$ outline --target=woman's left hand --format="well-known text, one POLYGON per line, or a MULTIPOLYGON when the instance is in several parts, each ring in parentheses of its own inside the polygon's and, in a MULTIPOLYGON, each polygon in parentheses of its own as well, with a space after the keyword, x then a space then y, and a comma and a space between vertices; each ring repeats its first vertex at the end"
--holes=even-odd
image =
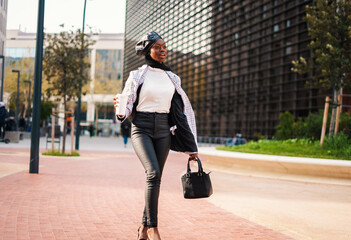
POLYGON ((192 153, 194 154, 189 154, 189 156, 190 160, 197 161, 198 155, 198 153, 192 153))

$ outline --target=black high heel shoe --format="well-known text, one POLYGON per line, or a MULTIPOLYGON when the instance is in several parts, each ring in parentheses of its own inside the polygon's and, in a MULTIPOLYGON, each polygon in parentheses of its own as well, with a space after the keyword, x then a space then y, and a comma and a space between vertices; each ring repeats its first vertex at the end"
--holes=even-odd
POLYGON ((139 239, 140 233, 140 231, 141 225, 138 229, 138 235, 137 240, 149 240, 144 238, 143 239, 139 239))

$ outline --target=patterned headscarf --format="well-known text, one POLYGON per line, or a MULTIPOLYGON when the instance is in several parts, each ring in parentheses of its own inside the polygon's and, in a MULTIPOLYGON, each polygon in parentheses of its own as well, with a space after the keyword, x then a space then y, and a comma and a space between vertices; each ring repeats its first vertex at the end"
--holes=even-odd
POLYGON ((148 33, 141 38, 135 46, 136 54, 140 56, 144 56, 147 55, 151 48, 156 42, 158 39, 162 39, 162 37, 157 33, 153 31, 149 33, 148 33))

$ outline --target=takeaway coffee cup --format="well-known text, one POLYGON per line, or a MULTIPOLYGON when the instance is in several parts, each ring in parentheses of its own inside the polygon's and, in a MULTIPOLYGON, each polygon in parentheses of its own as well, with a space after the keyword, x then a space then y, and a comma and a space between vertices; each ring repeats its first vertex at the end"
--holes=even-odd
POLYGON ((118 94, 115 96, 118 98, 118 102, 119 102, 117 107, 116 108, 116 115, 125 115, 126 113, 126 108, 128 99, 128 95, 118 94))

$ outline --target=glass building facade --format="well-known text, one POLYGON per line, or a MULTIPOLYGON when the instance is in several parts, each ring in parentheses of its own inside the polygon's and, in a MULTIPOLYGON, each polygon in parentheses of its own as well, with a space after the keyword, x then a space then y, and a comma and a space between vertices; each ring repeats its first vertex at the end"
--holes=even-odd
POLYGON ((301 56, 308 57, 310 53, 307 47, 309 40, 306 24, 303 20, 306 5, 312 2, 308 0, 197 0, 171 1, 142 0, 127 0, 124 67, 123 80, 127 79, 129 72, 144 64, 144 59, 136 56, 134 48, 136 42, 145 32, 154 31, 159 33, 167 43, 168 53, 167 63, 182 80, 182 86, 187 93, 192 103, 196 116, 198 132, 198 136, 225 137, 231 137, 240 132, 244 137, 253 138, 259 135, 272 137, 279 122, 279 116, 281 112, 289 111, 297 118, 307 116, 309 112, 317 111, 323 104, 324 95, 320 94, 318 90, 306 86, 306 82, 311 76, 300 76, 290 71, 292 66, 291 61, 297 59, 301 56))

